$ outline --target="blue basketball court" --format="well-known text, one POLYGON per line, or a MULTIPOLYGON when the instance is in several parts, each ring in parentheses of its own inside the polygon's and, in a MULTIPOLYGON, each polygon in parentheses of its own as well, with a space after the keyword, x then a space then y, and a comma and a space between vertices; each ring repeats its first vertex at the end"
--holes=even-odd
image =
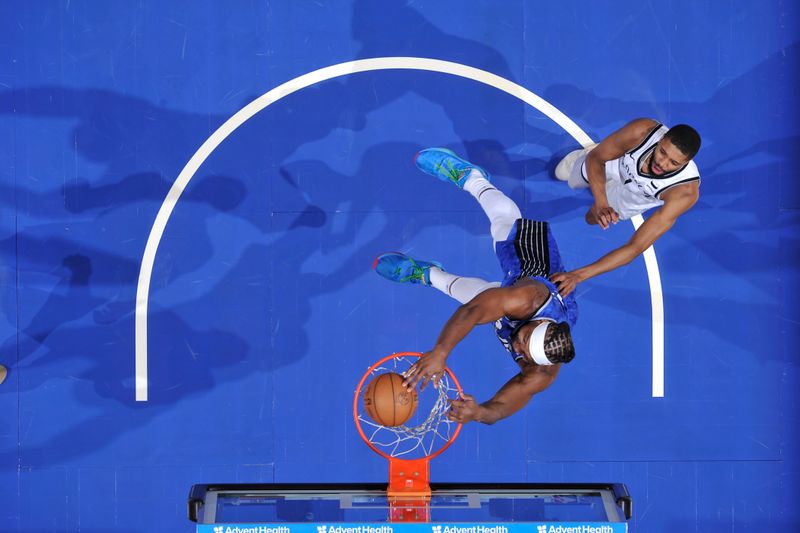
MULTIPOLYGON (((799 402, 800 197, 798 183, 800 12, 794 2, 723 2, 325 1, 102 1, 3 2, 0 69, 0 364, 8 369, 0 390, 0 531, 176 532, 198 530, 187 516, 187 495, 195 484, 387 484, 388 463, 365 444, 353 421, 353 394, 366 369, 389 353, 429 351, 458 302, 429 287, 390 283, 371 270, 376 255, 393 250, 440 262, 448 272, 501 281, 486 215, 469 195, 418 171, 412 157, 426 146, 447 147, 482 165, 528 217, 549 221, 567 268, 578 268, 629 241, 635 228, 628 220, 604 231, 583 221, 593 197, 552 178, 554 166, 567 152, 601 140, 637 116, 693 125, 702 135, 700 200, 642 258, 577 286, 580 318, 573 332, 577 355, 552 386, 518 413, 493 425, 465 424, 454 443, 430 464, 431 483, 488 484, 625 484, 634 504, 627 530, 638 532, 791 531, 800 526, 799 402)), ((487 325, 472 331, 447 360, 464 391, 485 402, 519 370, 487 325)), ((497 521, 515 519, 500 507, 497 521)))

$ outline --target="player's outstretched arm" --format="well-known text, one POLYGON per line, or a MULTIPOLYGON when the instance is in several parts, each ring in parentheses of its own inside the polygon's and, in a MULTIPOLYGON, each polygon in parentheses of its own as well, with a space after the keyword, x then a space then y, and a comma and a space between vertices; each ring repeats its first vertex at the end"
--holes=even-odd
POLYGON ((475 421, 487 424, 492 424, 517 412, 528 403, 533 396, 550 386, 556 377, 561 365, 545 367, 530 365, 506 383, 491 399, 479 405, 473 396, 463 393, 460 398, 452 401, 448 415, 449 419, 457 422, 464 423, 475 421))
POLYGON ((629 263, 653 244, 659 238, 671 228, 679 216, 688 210, 697 200, 700 193, 696 182, 679 186, 664 193, 661 198, 666 202, 642 224, 627 243, 590 264, 573 271, 553 274, 550 278, 557 286, 561 295, 565 296, 571 293, 580 282, 609 271, 629 263))
POLYGON ((461 305, 445 324, 433 349, 423 354, 417 362, 409 368, 405 375, 404 386, 412 387, 421 382, 421 391, 432 379, 437 386, 446 365, 446 359, 454 348, 476 325, 494 322, 504 316, 530 316, 543 301, 542 288, 536 285, 525 285, 512 287, 494 288, 484 291, 465 304, 461 305))
POLYGON ((619 216, 609 204, 606 192, 606 184, 605 163, 617 159, 638 145, 645 136, 658 124, 655 120, 647 118, 639 118, 630 122, 604 139, 586 156, 586 170, 590 189, 594 198, 595 202, 586 215, 586 221, 590 224, 598 224, 604 229, 608 228, 610 224, 618 222, 619 216))

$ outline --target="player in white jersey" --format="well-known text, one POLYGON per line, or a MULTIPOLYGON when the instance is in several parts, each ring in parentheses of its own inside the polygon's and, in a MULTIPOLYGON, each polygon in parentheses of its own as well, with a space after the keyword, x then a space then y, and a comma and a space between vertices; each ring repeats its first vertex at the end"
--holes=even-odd
POLYGON ((642 253, 672 226, 678 217, 694 205, 699 197, 700 176, 696 165, 692 160, 700 147, 700 135, 688 125, 677 125, 669 129, 653 119, 641 118, 631 122, 609 136, 597 145, 569 153, 555 168, 556 177, 575 189, 589 187, 594 197, 594 203, 585 215, 587 223, 606 229, 611 225, 653 208, 658 208, 639 228, 627 243, 592 263, 572 271, 553 274, 550 279, 558 286, 563 297, 570 294, 578 283, 626 264, 642 253))

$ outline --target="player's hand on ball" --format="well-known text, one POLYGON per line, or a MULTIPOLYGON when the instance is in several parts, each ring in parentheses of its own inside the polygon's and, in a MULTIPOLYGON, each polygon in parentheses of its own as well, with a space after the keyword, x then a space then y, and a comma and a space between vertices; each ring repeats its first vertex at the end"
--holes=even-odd
POLYGON ((478 421, 481 407, 476 401, 475 397, 471 395, 461 392, 458 399, 451 400, 451 404, 447 414, 449 420, 460 423, 467 423, 471 421, 478 421))
POLYGON ((419 383, 421 383, 420 390, 424 390, 428 383, 432 380, 435 388, 437 389, 445 368, 446 356, 438 354, 434 352, 426 352, 404 373, 405 378, 403 385, 407 387, 414 388, 419 383))

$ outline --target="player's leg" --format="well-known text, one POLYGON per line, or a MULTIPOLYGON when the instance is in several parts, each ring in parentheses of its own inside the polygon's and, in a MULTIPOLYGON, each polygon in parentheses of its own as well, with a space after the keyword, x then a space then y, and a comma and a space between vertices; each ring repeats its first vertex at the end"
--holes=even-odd
POLYGON ((392 281, 426 285, 432 286, 463 304, 468 302, 478 294, 489 288, 501 286, 499 282, 490 282, 477 278, 458 276, 444 271, 441 265, 437 262, 416 260, 404 254, 393 252, 378 255, 373 264, 374 270, 383 277, 392 281))
POLYGON ((508 236, 516 220, 522 217, 520 211, 514 202, 490 183, 488 174, 482 168, 459 157, 451 151, 443 148, 431 148, 419 152, 415 159, 417 166, 424 172, 445 181, 450 182, 470 193, 480 204, 490 221, 490 231, 495 243, 505 240, 508 236))
POLYGON ((476 296, 489 288, 500 287, 501 282, 491 282, 478 278, 460 276, 449 273, 437 267, 430 268, 430 275, 431 285, 451 297, 464 304, 470 301, 476 296))
POLYGON ((566 181, 571 189, 580 189, 589 187, 588 181, 582 171, 583 165, 589 152, 598 145, 594 144, 586 148, 575 150, 566 155, 557 165, 555 171, 556 178, 562 181, 566 181))
POLYGON ((494 186, 476 170, 472 170, 464 185, 464 189, 472 195, 479 203, 490 221, 490 230, 494 243, 505 240, 508 236, 516 221, 522 217, 520 210, 512 200, 494 186))

